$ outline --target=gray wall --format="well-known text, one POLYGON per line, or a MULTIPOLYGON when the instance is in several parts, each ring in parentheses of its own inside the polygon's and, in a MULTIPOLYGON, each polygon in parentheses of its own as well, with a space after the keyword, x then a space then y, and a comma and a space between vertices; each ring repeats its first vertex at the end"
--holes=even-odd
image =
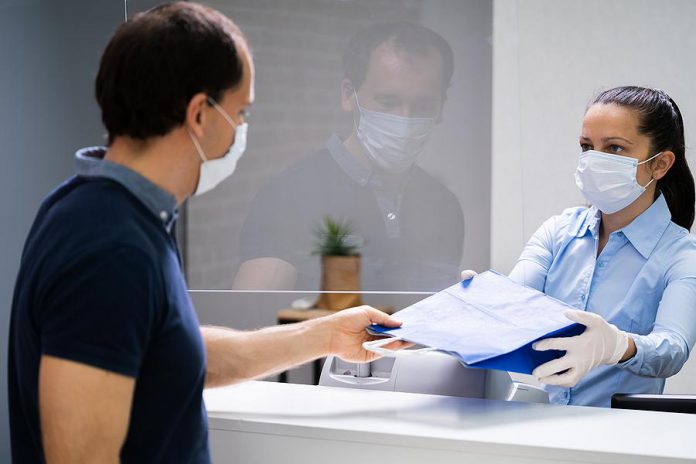
POLYGON ((12 293, 23 242, 42 198, 57 184, 72 173, 72 156, 77 147, 102 143, 102 129, 96 104, 93 97, 93 82, 101 52, 116 25, 123 19, 123 3, 119 1, 57 1, 0 0, 0 158, 3 164, 0 170, 0 248, 0 345, 2 349, 0 356, 0 462, 10 462, 9 431, 7 412, 7 339, 12 293))

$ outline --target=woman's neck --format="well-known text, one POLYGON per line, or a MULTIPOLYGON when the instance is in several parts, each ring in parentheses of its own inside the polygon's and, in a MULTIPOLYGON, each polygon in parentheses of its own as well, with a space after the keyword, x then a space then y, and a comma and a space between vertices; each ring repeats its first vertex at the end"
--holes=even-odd
POLYGON ((646 191, 637 199, 631 204, 625 208, 615 213, 609 214, 601 213, 601 219, 600 237, 607 239, 613 233, 627 226, 641 214, 651 206, 655 198, 655 189, 653 188, 646 191))

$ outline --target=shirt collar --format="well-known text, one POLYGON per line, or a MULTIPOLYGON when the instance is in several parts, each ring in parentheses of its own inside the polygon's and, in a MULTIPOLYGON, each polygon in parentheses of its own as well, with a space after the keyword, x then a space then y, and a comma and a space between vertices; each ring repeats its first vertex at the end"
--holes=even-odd
POLYGON ((347 151, 339 135, 333 134, 329 139, 326 146, 331 156, 347 175, 361 186, 366 186, 374 177, 375 171, 359 162, 356 158, 347 151))
POLYGON ((580 221, 578 222, 577 229, 575 232, 575 237, 583 237, 587 232, 589 230, 594 238, 597 238, 599 232, 599 228, 601 221, 601 212, 595 207, 593 206, 586 209, 584 215, 580 221))
MULTIPOLYGON (((644 211, 629 224, 620 230, 643 257, 647 259, 653 251, 664 232, 671 221, 671 214, 663 194, 661 194, 650 207, 644 211)), ((601 212, 594 206, 587 209, 584 218, 579 224, 575 237, 583 237, 589 230, 594 238, 598 237, 600 222, 601 224, 601 212)))
POLYGON ((106 153, 106 147, 87 147, 77 151, 75 155, 76 172, 79 177, 99 177, 111 179, 124 187, 147 207, 162 223, 169 233, 178 216, 178 211, 175 197, 156 185, 145 177, 134 171, 120 164, 108 161, 103 159, 106 153))
POLYGON ((661 193, 654 203, 630 223, 621 230, 635 248, 643 257, 647 259, 653 251, 664 232, 671 221, 671 214, 664 197, 661 193))

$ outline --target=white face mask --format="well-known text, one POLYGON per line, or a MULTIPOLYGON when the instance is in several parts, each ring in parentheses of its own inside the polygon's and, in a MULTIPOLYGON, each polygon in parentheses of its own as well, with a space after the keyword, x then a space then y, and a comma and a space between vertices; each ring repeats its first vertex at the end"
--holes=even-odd
POLYGON ((237 163, 246 149, 248 124, 244 123, 236 126, 232 119, 217 102, 208 96, 208 100, 235 130, 235 137, 233 143, 223 157, 211 160, 208 160, 200 144, 194 135, 188 130, 190 136, 202 162, 200 168, 198 184, 196 189, 193 195, 199 195, 211 190, 235 171, 237 163))
POLYGON ((576 184, 588 201, 604 213, 611 214, 623 209, 635 201, 655 179, 653 179, 644 186, 639 185, 636 179, 637 167, 659 156, 661 152, 642 162, 638 162, 635 158, 605 153, 593 150, 589 150, 580 155, 577 169, 575 174, 576 184))
POLYGON ((357 95, 354 90, 355 96, 360 115, 360 120, 356 128, 357 137, 361 142, 372 161, 386 171, 397 173, 403 172, 410 168, 422 152, 425 144, 429 138, 434 124, 434 118, 407 118, 369 110, 360 106, 357 95))

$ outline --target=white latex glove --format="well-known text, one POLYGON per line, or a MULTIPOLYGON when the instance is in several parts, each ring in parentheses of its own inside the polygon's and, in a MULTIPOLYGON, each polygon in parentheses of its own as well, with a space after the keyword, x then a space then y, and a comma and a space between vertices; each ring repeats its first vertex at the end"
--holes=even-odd
POLYGON ((572 310, 563 314, 570 320, 586 326, 586 330, 580 335, 571 337, 546 339, 535 343, 533 347, 536 351, 559 350, 567 351, 563 357, 550 361, 536 368, 532 373, 541 383, 566 387, 573 387, 592 369, 602 364, 613 365, 618 363, 628 349, 628 334, 606 321, 600 316, 594 313, 577 310, 572 310))
POLYGON ((475 271, 471 270, 464 270, 462 271, 461 272, 461 280, 463 281, 468 280, 479 274, 475 271))

